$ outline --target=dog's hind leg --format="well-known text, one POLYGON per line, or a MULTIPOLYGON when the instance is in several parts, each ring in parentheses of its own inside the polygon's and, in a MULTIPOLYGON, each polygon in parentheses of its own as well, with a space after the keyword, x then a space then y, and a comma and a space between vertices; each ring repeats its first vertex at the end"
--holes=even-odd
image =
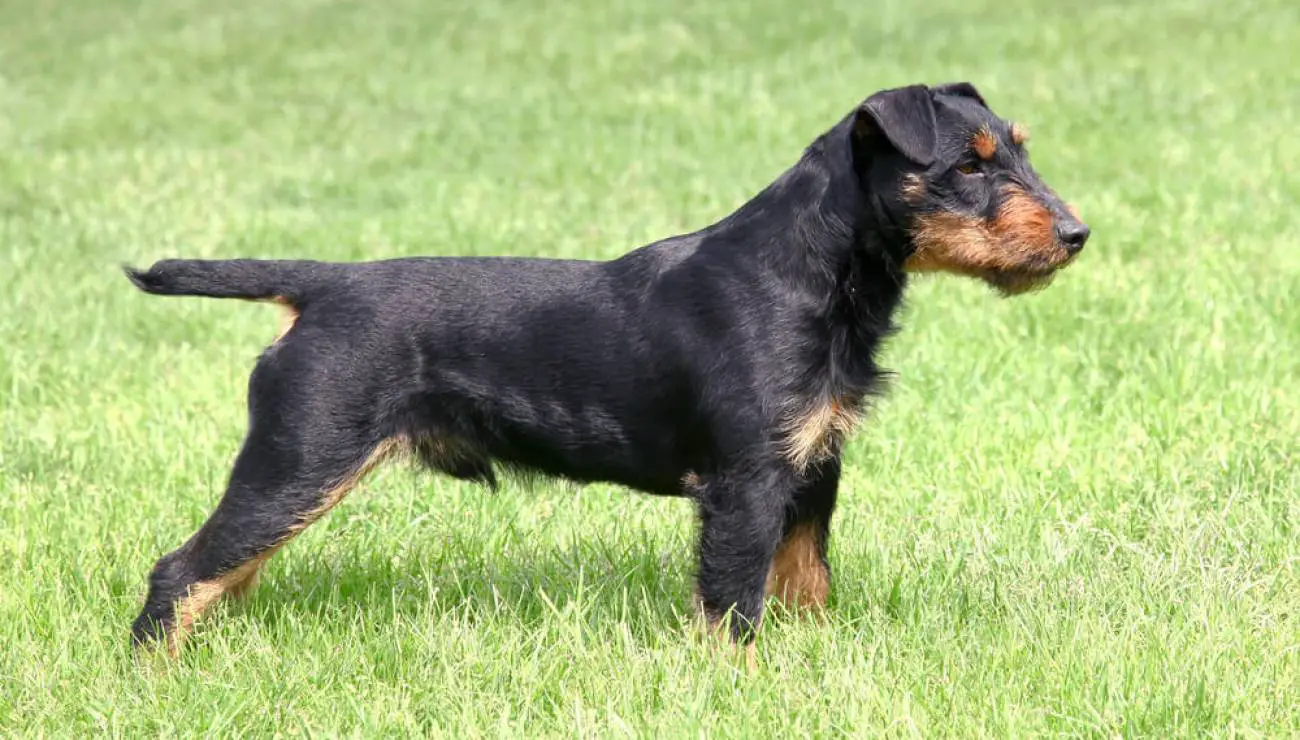
POLYGON ((829 459, 809 471, 807 480, 795 493, 792 507, 787 509, 781 542, 775 554, 767 582, 767 595, 776 597, 787 610, 817 611, 824 607, 829 593, 831 574, 827 555, 830 523, 835 505, 840 471, 839 459, 829 459))
POLYGON ((283 544, 322 516, 348 493, 371 469, 402 446, 402 439, 378 435, 359 408, 343 408, 320 400, 332 396, 317 383, 307 390, 284 380, 284 375, 259 366, 250 385, 251 422, 249 432, 237 457, 223 498, 202 527, 180 548, 162 557, 151 571, 147 601, 132 628, 133 640, 138 646, 164 640, 173 654, 202 611, 229 593, 246 590, 261 565, 283 544))

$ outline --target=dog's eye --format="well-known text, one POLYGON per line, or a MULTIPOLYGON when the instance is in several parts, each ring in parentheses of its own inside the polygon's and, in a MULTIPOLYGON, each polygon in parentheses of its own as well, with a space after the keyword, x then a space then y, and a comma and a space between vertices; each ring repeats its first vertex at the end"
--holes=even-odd
POLYGON ((957 167, 958 172, 964 175, 972 175, 981 174, 981 171, 978 165, 974 163, 965 163, 957 167))

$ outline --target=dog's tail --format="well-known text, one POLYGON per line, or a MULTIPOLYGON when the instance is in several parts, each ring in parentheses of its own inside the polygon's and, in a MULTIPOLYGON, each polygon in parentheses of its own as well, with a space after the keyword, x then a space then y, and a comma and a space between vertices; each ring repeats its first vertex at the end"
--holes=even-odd
POLYGON ((169 259, 156 262, 146 271, 124 265, 123 270, 132 283, 145 292, 160 295, 200 296, 254 300, 273 300, 296 305, 301 303, 313 288, 332 277, 335 265, 309 261, 239 259, 221 260, 169 259))

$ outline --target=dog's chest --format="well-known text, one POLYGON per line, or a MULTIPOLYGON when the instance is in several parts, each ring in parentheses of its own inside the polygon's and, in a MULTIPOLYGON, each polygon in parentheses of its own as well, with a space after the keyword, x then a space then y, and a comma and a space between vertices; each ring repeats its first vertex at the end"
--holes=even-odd
POLYGON ((862 416, 862 396, 841 394, 822 397, 796 405, 792 404, 792 411, 787 414, 782 431, 782 453, 797 470, 803 471, 810 465, 832 456, 837 452, 845 438, 854 430, 862 416))

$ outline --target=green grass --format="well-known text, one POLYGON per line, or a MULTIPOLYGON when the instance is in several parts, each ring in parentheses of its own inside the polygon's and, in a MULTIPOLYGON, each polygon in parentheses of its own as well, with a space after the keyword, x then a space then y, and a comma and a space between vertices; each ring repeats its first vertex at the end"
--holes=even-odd
POLYGON ((4 734, 604 736, 1300 736, 1300 106, 1300 6, 1289 0, 1024 3, 964 0, 816 3, 597 2, 365 3, 336 0, 52 0, 0 3, 0 727, 4 734), (1086 214, 1095 232, 1085 256, 1047 292, 1006 302, 975 283, 935 278, 916 284, 886 362, 900 377, 851 447, 831 558, 837 574, 828 625, 770 621, 754 677, 688 639, 693 514, 686 502, 641 497, 613 487, 484 490, 399 469, 387 469, 274 560, 254 598, 216 610, 179 661, 134 663, 125 639, 153 559, 183 541, 213 506, 245 427, 245 375, 277 322, 270 309, 245 303, 143 297, 118 274, 117 263, 177 255, 355 259, 453 253, 605 257, 721 217, 795 160, 803 146, 873 90, 898 84, 972 79, 1000 113, 1029 123, 1039 171, 1086 214))

